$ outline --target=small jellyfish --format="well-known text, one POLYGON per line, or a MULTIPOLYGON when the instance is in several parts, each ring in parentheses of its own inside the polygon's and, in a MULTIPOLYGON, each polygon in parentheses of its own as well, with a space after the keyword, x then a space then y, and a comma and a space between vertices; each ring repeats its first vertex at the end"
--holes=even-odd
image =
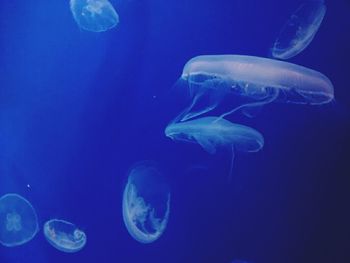
POLYGON ((4 195, 0 199, 0 243, 5 246, 10 247, 18 246, 26 243, 31 240, 35 236, 39 229, 37 216, 35 211, 31 204, 24 198, 19 195, 12 193, 4 195))
POLYGON ((43 228, 45 237, 50 244, 57 249, 63 252, 72 253, 76 252, 80 250, 86 245, 87 239, 85 232, 79 229, 73 224, 64 220, 55 219, 51 219, 45 223, 43 228))
POLYGON ((211 117, 204 117, 184 122, 174 123, 169 124, 166 128, 165 131, 166 136, 174 140, 194 143, 198 143, 204 150, 211 154, 215 153, 219 147, 229 147, 232 151, 232 155, 230 171, 230 175, 232 174, 232 170, 235 151, 246 152, 256 152, 263 148, 264 142, 263 136, 256 130, 247 126, 236 124, 222 118, 210 116, 211 117))
POLYGON ((280 34, 274 44, 272 51, 272 56, 276 58, 285 60, 293 57, 297 55, 303 51, 310 44, 314 38, 323 20, 326 13, 326 7, 323 1, 309 1, 304 3, 295 11, 287 22, 282 29, 280 34))
POLYGON ((89 31, 97 32, 101 32, 106 31, 116 26, 119 22, 119 17, 111 3, 107 0, 70 0, 70 8, 74 18, 80 28, 89 31))
POLYGON ((170 193, 169 188, 157 166, 151 162, 141 162, 132 168, 129 174, 128 181, 124 189, 122 206, 123 218, 126 227, 129 233, 133 238, 141 243, 151 243, 157 240, 163 233, 167 225, 170 211, 170 193))
POLYGON ((205 55, 196 57, 187 62, 183 70, 181 80, 186 81, 189 86, 193 99, 191 105, 180 114, 173 122, 185 121, 206 113, 217 107, 221 99, 228 94, 238 95, 237 96, 251 99, 253 101, 241 105, 222 115, 224 117, 238 110, 260 107, 277 99, 284 102, 318 105, 328 103, 334 99, 334 90, 331 81, 324 75, 314 70, 294 64, 277 60, 252 56, 232 55, 205 55), (211 100, 204 105, 201 109, 193 110, 195 105, 209 92, 211 100))

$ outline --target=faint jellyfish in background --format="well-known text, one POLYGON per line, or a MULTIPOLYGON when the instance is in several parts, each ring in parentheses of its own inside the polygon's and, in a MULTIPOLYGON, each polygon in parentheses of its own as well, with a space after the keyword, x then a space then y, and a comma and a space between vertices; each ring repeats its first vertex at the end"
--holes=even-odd
POLYGON ((305 67, 290 63, 271 59, 251 56, 233 55, 207 55, 196 57, 187 62, 184 68, 180 81, 186 81, 189 87, 192 98, 192 104, 182 112, 173 122, 185 121, 202 115, 216 108, 221 101, 222 98, 230 94, 249 99, 249 102, 244 103, 221 115, 220 117, 224 117, 239 110, 246 111, 245 113, 249 116, 249 110, 260 107, 277 99, 284 102, 318 105, 328 103, 334 99, 334 90, 331 81, 325 76, 319 72, 305 67), (200 100, 208 94, 211 99, 201 103, 200 100), (197 104, 202 106, 200 108, 194 109, 197 104))
POLYGON ((73 16, 79 27, 87 31, 100 32, 106 31, 116 26, 119 22, 119 17, 111 3, 107 0, 70 0, 70 8, 72 12, 73 16))
POLYGON ((123 193, 122 210, 124 223, 130 235, 136 240, 142 243, 150 243, 156 241, 163 233, 167 225, 170 211, 170 192, 168 184, 166 183, 162 174, 155 163, 147 161, 136 164, 131 170, 130 169, 128 180, 123 193))
POLYGON ((225 147, 231 149, 232 155, 230 171, 230 175, 232 174, 232 170, 234 158, 234 151, 245 152, 256 152, 262 149, 264 145, 264 139, 261 133, 260 133, 254 129, 247 126, 236 124, 222 118, 214 117, 210 116, 187 121, 186 122, 172 123, 167 126, 165 130, 166 136, 176 141, 182 141, 186 142, 197 143, 206 151, 211 154, 215 153, 219 147, 225 147))
POLYGON ((302 4, 292 15, 282 29, 280 34, 275 42, 271 52, 273 57, 280 59, 288 59, 294 57, 300 53, 311 43, 315 36, 323 20, 326 13, 326 7, 323 1, 309 1, 302 4))
POLYGON ((35 236, 39 229, 38 223, 38 219, 35 211, 31 204, 24 198, 17 194, 12 193, 4 195, 0 199, 0 243, 5 246, 10 247, 18 246, 26 243, 31 240, 35 236))
POLYGON ((52 219, 45 223, 43 228, 44 234, 48 242, 54 247, 59 250, 63 252, 72 253, 76 252, 82 249, 85 245, 87 241, 86 235, 83 231, 79 229, 73 224, 64 220, 56 219, 52 219))

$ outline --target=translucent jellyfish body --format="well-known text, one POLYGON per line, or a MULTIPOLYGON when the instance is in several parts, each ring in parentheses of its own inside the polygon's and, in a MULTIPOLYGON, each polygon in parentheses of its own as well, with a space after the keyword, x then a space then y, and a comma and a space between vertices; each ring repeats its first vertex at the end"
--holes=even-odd
POLYGON ((111 3, 107 0, 70 0, 70 8, 74 18, 77 23, 79 27, 85 30, 96 32, 101 32, 106 31, 116 26, 119 22, 119 17, 117 13, 111 3))
POLYGON ((170 193, 169 188, 157 166, 151 162, 143 162, 134 166, 130 171, 127 183, 124 190, 122 208, 124 223, 130 235, 136 240, 142 243, 150 243, 156 241, 163 233, 166 228, 169 216, 170 208, 170 193))
POLYGON ((308 104, 324 104, 334 100, 334 89, 332 83, 326 76, 321 73, 311 69, 291 63, 265 58, 251 56, 233 55, 207 55, 196 57, 187 62, 183 70, 181 79, 188 83, 193 99, 192 104, 176 119, 183 121, 190 119, 210 111, 218 105, 222 97, 228 94, 234 94, 242 97, 251 98, 253 102, 236 107, 226 114, 221 115, 223 117, 239 109, 250 107, 257 107, 273 101, 277 99, 284 102, 308 104), (193 110, 194 106, 199 102, 202 97, 208 93, 212 94, 211 99, 201 110, 193 110))
POLYGON ((293 57, 297 55, 301 52, 311 43, 315 36, 321 24, 326 13, 326 7, 323 1, 307 1, 300 6, 292 15, 283 28, 280 34, 274 44, 272 51, 272 56, 279 59, 288 59, 293 57))
POLYGON ((38 219, 35 211, 31 204, 24 198, 17 194, 12 193, 4 195, 0 199, 0 243, 5 246, 9 247, 18 246, 26 243, 31 240, 35 236, 39 229, 38 223, 38 219))
POLYGON ((83 231, 79 229, 73 224, 64 220, 53 219, 46 222, 43 229, 45 237, 50 244, 57 249, 63 252, 72 253, 76 252, 82 249, 85 245, 87 241, 86 235, 83 231))
POLYGON ((236 124, 222 118, 214 117, 205 117, 187 121, 186 122, 172 123, 166 127, 165 132, 166 136, 174 140, 197 143, 205 150, 209 153, 214 154, 218 147, 231 147, 238 151, 247 152, 257 152, 264 146, 264 138, 259 132, 254 129, 247 126, 236 124))

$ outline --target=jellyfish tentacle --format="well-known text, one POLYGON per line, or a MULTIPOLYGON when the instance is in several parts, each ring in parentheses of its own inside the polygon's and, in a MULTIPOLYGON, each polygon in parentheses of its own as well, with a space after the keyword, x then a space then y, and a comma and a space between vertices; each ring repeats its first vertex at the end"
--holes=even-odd
POLYGON ((193 81, 189 81, 190 93, 191 97, 195 96, 194 97, 193 101, 187 111, 182 118, 181 121, 187 121, 195 118, 211 111, 215 109, 228 92, 230 92, 230 88, 228 88, 224 85, 225 81, 215 76, 206 80, 202 83, 197 83, 193 81), (208 96, 208 101, 207 106, 203 108, 196 111, 191 111, 201 98, 204 98, 205 95, 208 96), (195 93, 194 88, 194 84, 198 85, 200 90, 195 93))
POLYGON ((267 99, 256 102, 249 103, 243 104, 219 116, 214 122, 216 122, 222 119, 227 116, 232 114, 242 109, 248 108, 252 107, 251 108, 262 106, 272 102, 278 97, 279 91, 276 89, 272 89, 272 95, 267 97, 267 99))
POLYGON ((232 144, 231 147, 231 160, 229 172, 228 178, 228 182, 231 183, 232 181, 233 165, 235 157, 234 148, 234 144, 232 144))

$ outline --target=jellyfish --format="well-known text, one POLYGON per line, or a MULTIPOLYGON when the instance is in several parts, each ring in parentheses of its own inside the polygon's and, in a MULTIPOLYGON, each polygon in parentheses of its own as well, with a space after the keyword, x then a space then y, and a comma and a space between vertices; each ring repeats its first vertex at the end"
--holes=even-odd
POLYGON ((38 224, 38 219, 36 213, 34 209, 28 200, 17 194, 10 193, 5 195, 0 198, 0 243, 5 246, 12 247, 22 245, 34 238, 37 233, 39 229, 38 224))
POLYGON ((119 22, 119 17, 111 3, 107 0, 70 0, 70 8, 74 18, 80 28, 89 31, 97 32, 101 32, 106 31, 116 26, 119 22))
POLYGON ((122 207, 123 219, 126 227, 130 235, 139 242, 145 244, 154 242, 162 235, 167 226, 170 210, 170 193, 169 188, 157 166, 152 162, 146 162, 137 163, 130 171, 127 183, 124 190, 122 207))
POLYGON ((256 152, 262 149, 264 144, 264 137, 256 130, 247 126, 236 124, 229 121, 223 118, 211 116, 209 116, 183 122, 172 123, 167 126, 165 130, 165 135, 170 138, 176 141, 181 141, 193 143, 197 143, 207 152, 211 154, 215 154, 219 147, 225 148, 230 148, 232 152, 230 171, 229 176, 232 172, 235 151, 246 152, 256 152))
POLYGON ((58 219, 51 219, 45 223, 43 228, 44 234, 48 242, 54 247, 59 250, 63 252, 72 253, 76 252, 80 250, 86 245, 87 239, 85 232, 79 229, 73 224, 67 221, 58 219))
POLYGON ((314 70, 294 64, 282 61, 271 59, 251 56, 233 55, 205 55, 196 57, 187 62, 183 70, 181 80, 187 82, 193 99, 191 105, 182 112, 174 121, 175 122, 188 120, 204 114, 216 108, 222 98, 230 94, 236 95, 240 97, 251 99, 252 101, 242 104, 223 114, 219 117, 224 117, 235 112, 235 111, 260 107, 276 100, 286 102, 304 104, 319 105, 327 103, 334 99, 334 90, 331 81, 323 74, 314 70), (211 100, 198 110, 193 110, 195 105, 200 103, 199 101, 208 93, 211 100))
POLYGON ((280 34, 275 42, 273 47, 271 51, 273 57, 285 60, 293 57, 297 55, 303 51, 311 43, 315 36, 324 18, 326 11, 326 7, 323 1, 309 1, 302 4, 292 15, 282 29, 280 34))

